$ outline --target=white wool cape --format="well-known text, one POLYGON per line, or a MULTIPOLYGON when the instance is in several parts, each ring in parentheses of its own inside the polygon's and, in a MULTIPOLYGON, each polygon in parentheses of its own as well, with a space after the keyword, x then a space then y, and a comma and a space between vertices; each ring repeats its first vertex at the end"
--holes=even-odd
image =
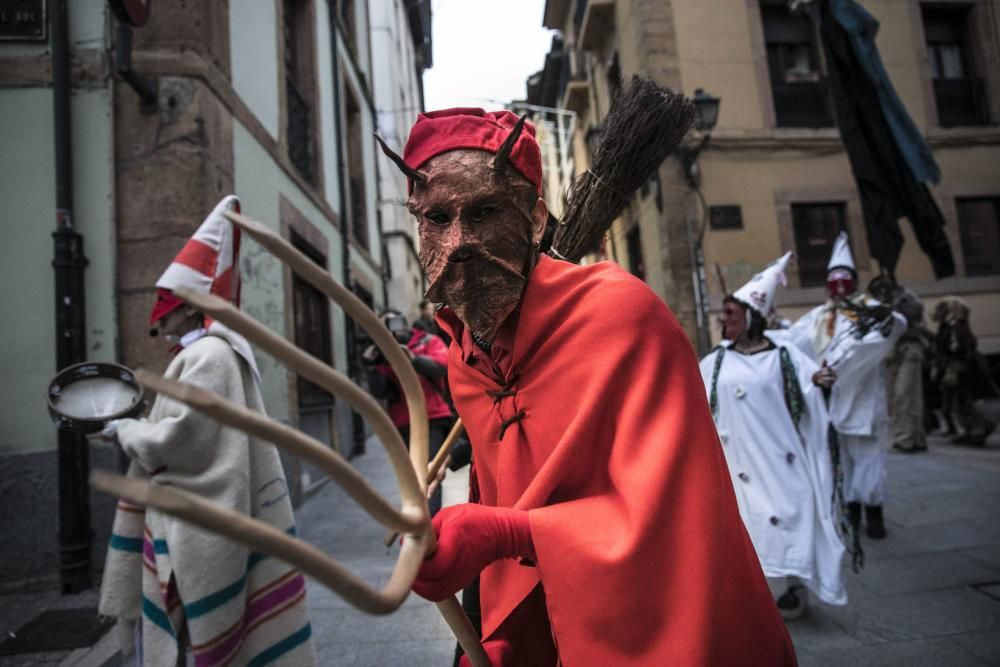
MULTIPOLYGON (((119 618, 124 625, 142 621, 142 649, 145 665, 175 665, 179 651, 189 646, 196 665, 247 664, 311 665, 315 663, 303 578, 292 566, 157 511, 119 501, 101 590, 100 613, 119 618)), ((282 531, 296 533, 284 472, 275 446, 224 426, 181 403, 159 395, 147 419, 118 421, 117 435, 123 449, 132 461, 128 476, 188 491, 225 507, 257 518, 282 531)), ((263 414, 264 408, 254 371, 234 350, 226 331, 212 331, 177 354, 164 375, 206 389, 263 414)))

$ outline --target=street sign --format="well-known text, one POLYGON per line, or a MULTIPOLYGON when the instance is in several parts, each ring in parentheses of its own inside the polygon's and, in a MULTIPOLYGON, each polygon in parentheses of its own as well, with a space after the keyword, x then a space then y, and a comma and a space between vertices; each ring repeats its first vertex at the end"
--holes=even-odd
POLYGON ((134 27, 140 27, 146 23, 149 16, 151 0, 109 0, 109 5, 119 20, 134 27))
POLYGON ((47 37, 46 0, 0 0, 0 41, 45 41, 47 37))

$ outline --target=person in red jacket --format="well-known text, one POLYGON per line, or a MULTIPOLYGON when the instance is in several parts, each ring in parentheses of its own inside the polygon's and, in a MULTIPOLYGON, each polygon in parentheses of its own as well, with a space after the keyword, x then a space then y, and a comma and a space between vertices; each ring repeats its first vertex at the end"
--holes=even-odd
POLYGON ((488 113, 480 109, 451 109, 420 114, 401 157, 383 148, 410 179, 409 209, 418 221, 421 263, 429 281, 428 300, 443 304, 437 320, 452 338, 448 360, 451 397, 469 433, 476 461, 481 502, 446 507, 433 518, 439 547, 424 563, 412 588, 426 599, 440 600, 457 592, 480 573, 484 647, 494 665, 795 665, 794 651, 742 521, 692 349, 674 315, 646 285, 610 262, 581 267, 540 255, 539 244, 548 213, 541 196, 541 158, 533 127, 506 111, 488 113))
MULTIPOLYGON (((429 423, 429 449, 432 459, 440 448, 453 422, 453 414, 446 397, 447 349, 443 341, 438 336, 415 327, 409 327, 404 316, 396 311, 390 310, 382 315, 383 322, 396 338, 417 372, 425 398, 429 423)), ((363 357, 370 367, 369 386, 376 397, 386 399, 390 418, 399 431, 405 443, 409 441, 409 413, 402 390, 395 373, 373 344, 365 350, 363 357)), ((441 490, 439 485, 429 499, 431 515, 436 514, 441 505, 441 490)))

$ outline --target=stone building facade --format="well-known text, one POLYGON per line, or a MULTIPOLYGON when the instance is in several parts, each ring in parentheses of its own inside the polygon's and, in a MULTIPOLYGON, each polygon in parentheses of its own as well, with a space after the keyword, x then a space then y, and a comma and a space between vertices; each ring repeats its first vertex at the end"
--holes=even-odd
MULTIPOLYGON (((669 157, 657 174, 633 199, 607 239, 605 253, 644 278, 674 310, 695 345, 703 349, 719 336, 713 321, 724 296, 786 250, 795 250, 799 258, 777 303, 784 317, 793 318, 825 299, 822 274, 834 235, 843 228, 850 234, 863 286, 878 273, 877 263, 870 258, 854 179, 834 122, 821 52, 809 20, 791 12, 785 0, 713 0, 701 2, 630 0, 547 0, 542 25, 559 30, 562 38, 542 73, 554 81, 543 104, 575 110, 579 118, 575 150, 578 166, 589 156, 588 138, 597 136, 609 101, 609 83, 619 75, 640 74, 690 95, 700 88, 721 99, 719 120, 697 162, 697 190, 690 187, 677 156, 669 157), (703 242, 707 303, 698 308, 695 248, 699 239, 703 242)), ((935 281, 928 259, 920 252, 908 223, 901 220, 906 243, 896 273, 898 280, 923 295, 928 313, 942 295, 956 294, 968 301, 982 352, 1000 355, 1000 128, 1000 8, 988 0, 934 2, 863 0, 862 4, 881 22, 876 44, 898 94, 935 154, 943 179, 931 190, 945 217, 957 268, 956 277, 935 281)), ((703 138, 694 132, 689 146, 703 138)))
MULTIPOLYGON (((374 93, 377 115, 377 132, 396 153, 402 155, 405 142, 416 115, 424 108, 422 72, 432 66, 430 0, 407 2, 399 0, 371 3, 373 60, 375 70, 374 93)), ((416 222, 404 205, 408 196, 406 178, 387 161, 379 162, 379 211, 388 272, 385 277, 387 294, 386 305, 401 312, 412 322, 418 315, 418 306, 427 288, 417 255, 416 222)))
MULTIPOLYGON (((131 68, 136 76, 158 87, 147 102, 115 72, 115 53, 124 49, 117 21, 103 0, 71 0, 69 7, 74 224, 89 262, 85 270, 86 358, 162 370, 169 359, 159 342, 147 336, 147 319, 154 297, 154 282, 210 209, 224 194, 237 193, 244 213, 271 226, 377 310, 384 305, 386 265, 381 240, 374 90, 375 74, 368 3, 356 0, 254 0, 250 2, 153 3, 147 24, 133 29, 131 68)), ((56 370, 54 358, 52 239, 54 212, 51 46, 44 38, 34 42, 0 41, 0 193, 7 239, 0 252, 11 277, 0 289, 13 324, 0 332, 0 366, 5 368, 0 407, 0 522, 4 536, 0 550, 0 590, 50 586, 57 577, 58 478, 54 433, 42 400, 46 384, 56 370)), ((243 310, 345 373, 360 375, 357 358, 363 338, 337 307, 247 238, 242 248, 243 310)), ((347 455, 365 431, 348 406, 259 353, 264 396, 270 415, 304 430, 347 455)), ((101 569, 113 502, 91 493, 91 568, 101 569)), ((318 481, 317 472, 291 458, 285 468, 296 500, 318 481)), ((116 469, 124 465, 113 448, 91 447, 91 465, 116 469)))

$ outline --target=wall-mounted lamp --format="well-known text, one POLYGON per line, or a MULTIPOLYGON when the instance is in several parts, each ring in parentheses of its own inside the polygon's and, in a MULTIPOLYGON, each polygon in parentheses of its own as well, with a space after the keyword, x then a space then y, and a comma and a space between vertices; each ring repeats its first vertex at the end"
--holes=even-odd
POLYGON ((692 146, 680 145, 676 151, 687 182, 702 204, 701 224, 697 230, 693 228, 693 222, 690 216, 686 216, 687 231, 692 271, 692 285, 695 302, 695 311, 697 327, 696 346, 700 356, 707 354, 711 347, 709 298, 705 274, 702 241, 706 225, 707 208, 699 186, 699 171, 696 159, 709 141, 711 131, 717 123, 720 104, 720 99, 709 94, 700 88, 695 90, 692 100, 696 108, 695 129, 702 134, 700 141, 692 146))
POLYGON ((697 161, 698 156, 710 140, 712 130, 717 123, 720 106, 720 98, 713 96, 700 88, 695 90, 692 100, 696 108, 695 129, 703 134, 701 140, 693 146, 679 146, 677 151, 687 182, 693 189, 697 189, 699 172, 697 161))

